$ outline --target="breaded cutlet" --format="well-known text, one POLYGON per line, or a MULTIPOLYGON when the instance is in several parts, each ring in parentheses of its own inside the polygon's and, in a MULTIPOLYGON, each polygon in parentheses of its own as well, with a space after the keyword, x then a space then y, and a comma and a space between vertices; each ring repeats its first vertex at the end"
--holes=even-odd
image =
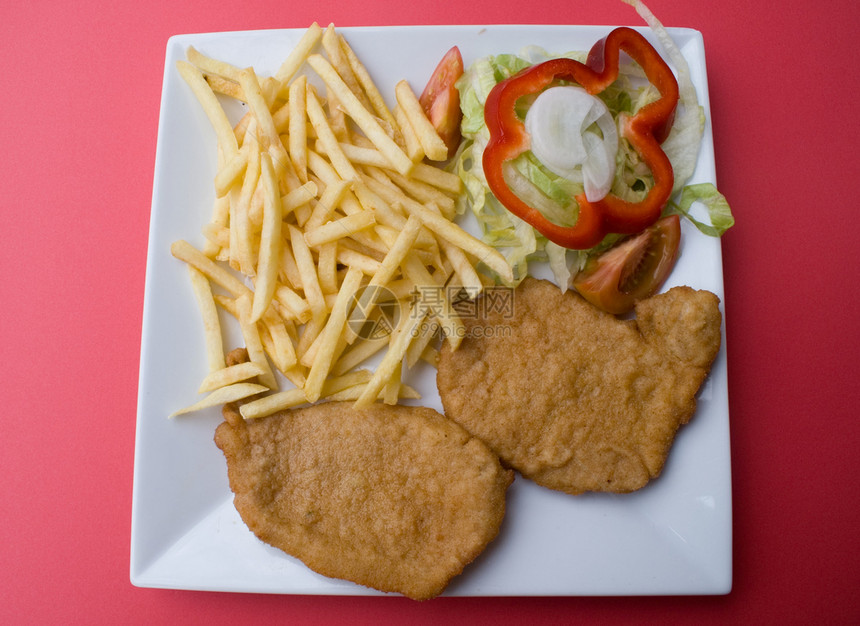
POLYGON ((233 405, 224 406, 225 421, 216 429, 215 442, 225 455, 236 510, 258 538, 296 557, 317 573, 421 600, 435 597, 497 536, 504 514, 506 492, 514 473, 501 467, 498 459, 484 443, 468 434, 463 428, 429 408, 377 404, 358 411, 349 403, 330 402, 280 413, 260 419, 245 421, 233 405))
POLYGON ((677 287, 636 304, 636 319, 624 321, 597 309, 572 291, 563 292, 550 282, 527 278, 513 293, 512 310, 475 308, 483 314, 464 317, 467 335, 456 352, 444 347, 439 358, 437 384, 446 415, 486 442, 505 464, 541 485, 573 494, 589 491, 629 492, 640 488, 660 474, 679 426, 688 422, 696 409, 696 395, 718 353, 721 341, 719 299, 710 292, 677 287))

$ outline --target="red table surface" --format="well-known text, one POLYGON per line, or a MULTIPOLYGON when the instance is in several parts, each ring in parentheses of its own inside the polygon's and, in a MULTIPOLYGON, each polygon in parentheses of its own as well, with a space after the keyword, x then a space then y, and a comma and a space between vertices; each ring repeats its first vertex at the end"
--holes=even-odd
POLYGON ((400 598, 269 596, 133 588, 128 577, 133 452, 145 262, 165 46, 169 36, 179 33, 308 26, 311 22, 360 25, 519 23, 642 24, 632 8, 613 0, 518 1, 502 0, 426 4, 391 0, 287 2, 80 2, 64 5, 40 0, 5 4, 0 19, 5 115, 0 126, 2 205, 0 364, 5 407, 0 418, 0 590, 0 623, 244 623, 253 620, 318 623, 408 622, 649 623, 858 623, 860 569, 857 388, 858 302, 856 239, 860 142, 856 112, 860 98, 855 42, 860 29, 860 6, 854 0, 759 2, 748 0, 651 0, 650 7, 666 25, 699 29, 705 40, 719 187, 730 201, 738 224, 723 237, 727 347, 733 478, 734 585, 731 594, 717 597, 440 599, 420 604, 400 598))

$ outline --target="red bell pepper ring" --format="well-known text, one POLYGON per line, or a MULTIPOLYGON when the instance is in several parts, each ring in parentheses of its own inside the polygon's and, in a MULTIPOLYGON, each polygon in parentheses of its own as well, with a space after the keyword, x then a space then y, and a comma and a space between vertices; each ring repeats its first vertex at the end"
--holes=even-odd
POLYGON ((485 121, 491 136, 483 154, 483 169, 490 190, 507 209, 530 224, 551 241, 570 249, 586 249, 595 246, 609 233, 629 234, 639 232, 656 221, 670 196, 674 182, 672 166, 660 144, 667 138, 673 122, 680 91, 670 68, 643 36, 631 28, 622 27, 615 29, 593 46, 584 64, 568 58, 553 59, 526 69, 496 85, 489 94, 485 106, 485 121), (596 202, 589 202, 583 193, 575 197, 579 207, 578 221, 570 228, 553 223, 515 194, 504 179, 504 164, 530 149, 530 139, 523 122, 516 113, 515 106, 520 97, 538 93, 559 80, 577 83, 593 96, 599 94, 615 81, 618 75, 620 50, 624 51, 642 67, 648 79, 660 93, 659 99, 644 106, 633 117, 626 117, 621 124, 621 136, 628 140, 652 173, 655 183, 641 202, 629 202, 611 194, 596 202))

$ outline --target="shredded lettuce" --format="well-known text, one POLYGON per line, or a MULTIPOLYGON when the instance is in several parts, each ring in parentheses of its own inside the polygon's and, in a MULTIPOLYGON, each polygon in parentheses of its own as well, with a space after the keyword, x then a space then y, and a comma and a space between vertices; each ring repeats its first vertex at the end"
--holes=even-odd
POLYGON ((679 90, 679 100, 671 132, 661 146, 672 164, 675 178, 673 193, 681 189, 693 174, 699 152, 705 124, 704 110, 699 104, 695 87, 692 82, 689 67, 683 55, 663 25, 640 0, 622 0, 632 6, 648 25, 658 41, 658 49, 675 69, 679 90))
POLYGON ((734 219, 731 213, 729 205, 726 199, 712 183, 701 183, 686 186, 682 189, 680 197, 677 203, 670 203, 668 213, 676 213, 688 219, 704 234, 711 236, 719 237, 734 224, 734 219), (695 218, 691 211, 695 203, 700 203, 707 211, 710 224, 706 223, 695 218))
MULTIPOLYGON (((550 242, 527 223, 507 211, 488 189, 482 166, 482 153, 490 137, 484 121, 484 104, 489 93, 497 83, 534 64, 559 56, 585 61, 587 52, 576 51, 554 56, 538 46, 531 46, 518 53, 484 57, 475 61, 457 82, 463 114, 462 133, 466 141, 456 157, 456 170, 463 181, 466 193, 461 198, 458 211, 472 210, 477 219, 484 241, 499 249, 514 269, 514 284, 528 275, 529 262, 548 262, 558 285, 566 290, 572 275, 584 265, 589 255, 603 251, 618 239, 619 235, 608 235, 600 245, 588 251, 567 250, 550 242)), ((635 8, 654 33, 660 50, 677 72, 680 96, 673 127, 662 147, 672 163, 675 176, 674 192, 680 192, 678 200, 669 203, 665 212, 681 214, 707 235, 719 236, 734 223, 727 200, 710 183, 686 186, 695 169, 705 125, 704 110, 699 104, 686 61, 666 30, 640 0, 623 0, 635 8), (691 214, 697 203, 706 207, 710 224, 697 219, 691 214)), ((578 208, 574 197, 582 192, 582 186, 549 171, 529 151, 514 160, 505 175, 513 189, 555 223, 569 225, 575 224, 578 208)), ((619 78, 599 96, 616 119, 622 114, 632 114, 659 96, 638 65, 631 61, 621 64, 619 78)), ((634 202, 643 198, 653 183, 650 172, 627 142, 622 140, 616 161, 616 174, 611 193, 634 202)))

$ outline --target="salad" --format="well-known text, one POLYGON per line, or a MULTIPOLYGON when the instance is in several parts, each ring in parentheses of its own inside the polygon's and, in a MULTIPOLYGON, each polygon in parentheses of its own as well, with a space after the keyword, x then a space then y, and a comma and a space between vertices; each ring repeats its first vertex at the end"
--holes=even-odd
MULTIPOLYGON (((569 52, 556 56, 534 45, 519 52, 479 58, 459 74, 450 51, 427 86, 437 95, 446 79, 457 90, 462 139, 449 164, 463 180, 465 190, 458 207, 461 213, 468 210, 476 216, 484 241, 500 250, 514 270, 514 285, 528 275, 530 262, 547 261, 559 287, 572 286, 593 303, 616 314, 632 308, 632 302, 657 290, 671 269, 680 236, 679 218, 687 219, 708 236, 720 236, 735 223, 727 201, 711 183, 687 185, 696 167, 705 121, 685 59, 663 26, 639 0, 626 0, 642 15, 658 40, 659 53, 633 29, 616 28, 589 52, 569 52), (708 221, 698 220, 690 211, 697 202, 706 208, 708 221), (606 281, 613 283, 612 294, 607 298, 606 281), (643 140, 630 130, 636 123, 643 140), (597 79, 591 67, 604 71, 597 79), (610 207, 622 207, 613 215, 610 207)), ((447 118, 436 110, 437 122, 447 118)))

